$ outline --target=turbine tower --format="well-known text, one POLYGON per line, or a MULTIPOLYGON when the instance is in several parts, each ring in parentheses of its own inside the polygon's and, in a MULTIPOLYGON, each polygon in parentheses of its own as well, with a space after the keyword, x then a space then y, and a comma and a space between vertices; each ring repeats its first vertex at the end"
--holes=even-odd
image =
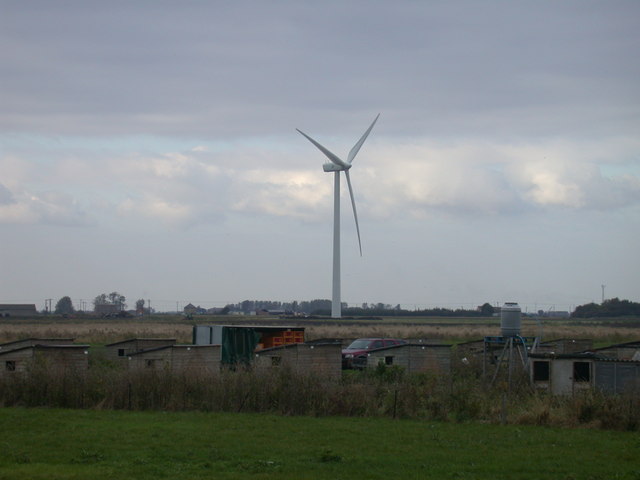
POLYGON ((323 164, 324 172, 334 172, 334 208, 333 231, 333 266, 332 289, 332 318, 341 318, 341 285, 340 280, 341 276, 340 269, 341 262, 340 257, 340 172, 344 171, 348 186, 355 222, 360 253, 362 257, 362 252, 358 220, 353 191, 350 179, 349 170, 352 166, 353 161, 369 134, 378 119, 380 114, 378 114, 372 123, 359 140, 352 148, 349 153, 346 161, 343 160, 306 134, 297 128, 296 130, 305 137, 329 158, 330 162, 323 164))

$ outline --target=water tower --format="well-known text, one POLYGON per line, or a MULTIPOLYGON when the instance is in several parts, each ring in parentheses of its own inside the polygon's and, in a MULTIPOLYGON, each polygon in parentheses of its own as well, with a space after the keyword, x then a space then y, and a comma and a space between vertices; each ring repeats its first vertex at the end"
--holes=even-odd
POLYGON ((506 302, 501 308, 501 335, 504 337, 515 337, 520 336, 521 330, 521 310, 518 304, 514 302, 506 302))
POLYGON ((495 382, 502 364, 506 362, 508 369, 508 385, 510 389, 515 357, 518 357, 523 368, 528 371, 528 352, 534 349, 539 340, 537 337, 523 337, 521 334, 521 309, 517 302, 505 302, 500 309, 501 327, 501 335, 485 337, 484 342, 484 353, 483 370, 486 375, 488 358, 495 369, 491 381, 491 385, 495 382))

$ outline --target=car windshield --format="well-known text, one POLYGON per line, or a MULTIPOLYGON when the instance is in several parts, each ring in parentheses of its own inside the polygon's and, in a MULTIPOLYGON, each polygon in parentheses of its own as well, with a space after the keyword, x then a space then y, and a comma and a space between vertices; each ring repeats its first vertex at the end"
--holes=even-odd
POLYGON ((356 340, 350 344, 347 348, 348 349, 367 349, 369 345, 370 341, 371 340, 362 339, 358 339, 360 340, 356 340))

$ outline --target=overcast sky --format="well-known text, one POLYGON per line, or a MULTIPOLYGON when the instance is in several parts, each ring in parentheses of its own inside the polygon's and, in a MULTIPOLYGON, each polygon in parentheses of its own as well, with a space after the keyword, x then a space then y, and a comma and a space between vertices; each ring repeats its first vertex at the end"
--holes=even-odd
POLYGON ((45 299, 70 295, 76 307, 102 293, 121 292, 132 306, 141 297, 162 311, 191 302, 208 308, 246 299, 305 300, 331 297, 332 177, 321 169, 326 158, 299 133, 298 127, 344 158, 378 113, 380 118, 350 169, 363 239, 361 258, 347 192, 343 189, 342 298, 351 305, 377 301, 405 307, 471 308, 483 303, 519 302, 525 309, 569 309, 605 296, 640 301, 640 28, 640 1, 395 1, 262 2, 126 1, 6 1, 0 2, 0 303, 34 303, 43 309, 45 299))

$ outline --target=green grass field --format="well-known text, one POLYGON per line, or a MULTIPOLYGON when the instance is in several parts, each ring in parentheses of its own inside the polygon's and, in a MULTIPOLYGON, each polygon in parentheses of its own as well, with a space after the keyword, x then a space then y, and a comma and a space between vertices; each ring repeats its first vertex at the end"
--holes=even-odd
POLYGON ((124 478, 147 479, 406 479, 537 479, 570 480, 587 479, 640 479, 640 437, 637 433, 536 427, 442 423, 371 418, 336 418, 288 417, 254 414, 180 413, 3 408, 0 412, 0 479, 103 479, 124 478))

